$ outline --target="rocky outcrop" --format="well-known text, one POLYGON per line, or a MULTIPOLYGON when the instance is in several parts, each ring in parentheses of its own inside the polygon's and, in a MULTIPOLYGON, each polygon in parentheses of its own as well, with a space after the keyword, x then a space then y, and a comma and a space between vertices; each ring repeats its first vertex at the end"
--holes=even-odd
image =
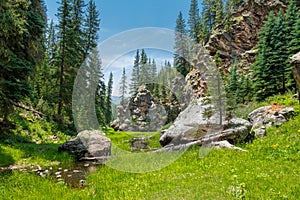
POLYGON ((198 99, 205 96, 207 93, 207 84, 204 77, 204 74, 200 72, 201 71, 197 68, 194 68, 186 77, 186 85, 185 90, 188 91, 189 91, 190 99, 198 99))
POLYGON ((192 146, 204 146, 212 148, 227 148, 245 151, 231 144, 253 140, 255 136, 262 137, 266 135, 266 128, 273 126, 279 126, 288 120, 288 118, 292 117, 294 113, 294 109, 290 107, 284 107, 276 103, 271 106, 267 106, 259 108, 251 112, 248 117, 248 121, 243 119, 235 118, 229 120, 225 120, 221 127, 216 124, 216 120, 212 115, 212 119, 208 119, 204 117, 205 109, 211 106, 203 101, 206 98, 201 98, 196 104, 195 102, 189 105, 187 109, 182 112, 170 128, 161 132, 160 142, 164 147, 155 152, 166 152, 184 150, 192 146))
POLYGON ((255 134, 256 136, 260 137, 264 137, 266 134, 266 128, 273 126, 278 126, 282 124, 287 121, 287 119, 294 115, 294 109, 290 107, 286 107, 286 108, 275 103, 274 105, 261 107, 253 111, 248 115, 248 119, 252 124, 253 125, 252 130, 255 134))
POLYGON ((171 145, 185 144, 196 140, 203 139, 209 141, 216 141, 227 140, 233 143, 244 141, 247 137, 250 132, 252 125, 246 120, 235 118, 228 120, 223 120, 221 127, 220 125, 219 114, 215 112, 211 113, 211 109, 213 109, 213 105, 207 103, 209 98, 200 98, 200 99, 192 103, 182 112, 179 115, 172 126, 167 129, 161 132, 160 142, 162 146, 171 145))
POLYGON ((175 110, 175 108, 169 105, 167 112, 165 107, 159 104, 156 104, 150 92, 146 88, 146 86, 140 86, 136 94, 131 97, 127 103, 118 107, 118 118, 110 126, 115 129, 113 130, 142 132, 149 131, 156 131, 163 126, 167 122, 168 118, 168 114, 175 114, 176 118, 180 110, 175 110))
POLYGON ((295 79, 298 90, 298 99, 300 103, 300 52, 298 52, 298 53, 291 57, 291 63, 293 67, 292 68, 294 79, 295 79))
POLYGON ((77 158, 75 159, 82 161, 86 160, 91 161, 91 160, 96 161, 102 161, 106 159, 111 156, 111 141, 109 138, 105 137, 105 134, 100 131, 94 130, 87 130, 79 133, 75 139, 67 142, 58 147, 59 152, 63 151, 68 152, 72 154, 77 158))
POLYGON ((205 46, 211 56, 213 56, 218 52, 223 63, 222 69, 227 70, 234 59, 241 61, 241 68, 248 69, 255 59, 255 52, 253 49, 258 41, 258 33, 264 22, 267 18, 269 12, 272 11, 278 12, 280 9, 284 9, 286 6, 286 1, 280 0, 271 0, 267 1, 263 0, 252 0, 247 2, 240 6, 238 10, 234 11, 228 18, 224 19, 223 23, 216 27, 209 39, 209 41, 206 46, 205 46))

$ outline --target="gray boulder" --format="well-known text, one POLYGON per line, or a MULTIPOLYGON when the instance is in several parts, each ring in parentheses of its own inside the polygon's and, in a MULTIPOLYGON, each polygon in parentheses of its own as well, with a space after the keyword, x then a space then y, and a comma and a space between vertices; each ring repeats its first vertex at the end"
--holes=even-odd
POLYGON ((264 137, 267 133, 266 132, 266 128, 273 126, 278 126, 283 124, 289 118, 294 115, 294 110, 292 107, 288 107, 284 108, 284 107, 277 104, 273 104, 275 105, 261 107, 251 112, 248 116, 248 120, 252 123, 253 127, 252 128, 252 132, 254 132, 256 136, 260 137, 264 137))
POLYGON ((68 152, 72 154, 76 157, 76 159, 81 161, 88 160, 104 160, 109 157, 111 156, 111 141, 109 138, 105 137, 105 134, 100 131, 96 130, 87 130, 79 133, 75 139, 67 142, 58 147, 59 152, 63 151, 68 152))
POLYGON ((208 98, 201 98, 192 103, 182 112, 179 115, 172 126, 167 129, 161 132, 160 142, 163 147, 170 144, 175 145, 189 143, 197 140, 204 137, 218 133, 219 139, 217 137, 215 138, 217 141, 222 140, 229 140, 234 143, 239 142, 245 140, 250 132, 252 126, 247 120, 236 118, 229 120, 222 119, 222 126, 219 121, 220 121, 218 113, 212 113, 208 117, 207 110, 214 107, 208 103, 207 104, 208 98))

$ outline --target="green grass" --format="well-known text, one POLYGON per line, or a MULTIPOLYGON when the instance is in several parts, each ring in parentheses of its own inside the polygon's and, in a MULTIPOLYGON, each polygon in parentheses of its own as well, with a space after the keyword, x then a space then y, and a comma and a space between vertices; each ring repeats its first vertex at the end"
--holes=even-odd
POLYGON ((71 161, 75 160, 71 156, 65 153, 58 153, 58 146, 66 141, 70 139, 71 132, 62 132, 54 122, 48 122, 45 120, 36 118, 28 113, 25 113, 26 117, 25 118, 24 113, 19 115, 14 116, 14 120, 16 127, 10 134, 6 134, 0 133, 0 167, 3 167, 11 165, 41 165, 41 166, 45 165, 54 164, 60 162, 71 161), (52 137, 55 136, 55 139, 52 137))
POLYGON ((74 160, 72 156, 71 156, 66 153, 58 153, 58 144, 38 144, 22 143, 20 144, 9 145, 5 144, 0 144, 0 167, 11 165, 15 165, 26 166, 33 164, 34 165, 52 165, 56 164, 60 162, 69 162, 74 160))
MULTIPOLYGON (((131 173, 119 171, 106 166, 98 169, 97 173, 88 175, 86 189, 74 189, 53 181, 30 174, 22 174, 18 172, 0 174, 0 199, 88 199, 139 199, 160 199, 173 200, 217 199, 299 199, 300 193, 300 117, 299 113, 300 107, 297 102, 289 100, 289 96, 271 98, 271 104, 275 101, 283 105, 293 105, 296 111, 296 116, 282 126, 269 128, 265 138, 255 140, 251 143, 239 145, 248 151, 247 153, 231 150, 211 150, 194 147, 185 152, 181 157, 163 169, 146 173, 131 173)), ((70 159, 70 157, 59 156, 55 150, 58 144, 8 144, 0 143, 0 159, 4 158, 8 162, 17 162, 26 159, 26 154, 31 153, 27 162, 46 162, 70 159)), ((112 132, 111 130, 106 133, 118 147, 129 150, 128 139, 141 134, 137 133, 112 132)), ((125 156, 124 161, 129 161, 132 166, 138 166, 146 163, 140 163, 136 160, 128 160, 125 156)), ((159 135, 155 133, 152 146, 157 147, 159 135)))
POLYGON ((114 132, 113 129, 109 128, 105 131, 107 137, 110 138, 113 144, 122 149, 127 151, 131 151, 130 142, 131 139, 134 138, 138 137, 142 137, 146 138, 146 140, 151 148, 160 148, 161 146, 159 142, 160 135, 158 134, 160 133, 152 132, 114 132))

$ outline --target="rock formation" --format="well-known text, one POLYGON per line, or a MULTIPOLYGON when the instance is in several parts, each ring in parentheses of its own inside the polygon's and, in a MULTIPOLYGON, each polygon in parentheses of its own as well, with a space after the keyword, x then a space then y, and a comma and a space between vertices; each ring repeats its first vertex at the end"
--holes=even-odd
POLYGON ((273 126, 279 126, 288 120, 294 113, 294 109, 290 107, 284 107, 276 103, 272 105, 259 108, 251 112, 248 117, 249 121, 237 118, 228 119, 223 121, 222 126, 218 125, 218 121, 215 115, 213 114, 209 117, 205 116, 205 110, 212 106, 204 101, 208 98, 201 98, 196 102, 191 103, 186 110, 181 113, 170 128, 161 132, 160 142, 164 147, 156 151, 161 152, 178 150, 182 150, 195 145, 201 146, 242 150, 231 145, 235 143, 246 142, 254 139, 255 136, 262 137, 266 135, 266 128, 273 126))
POLYGON ((266 134, 266 128, 273 126, 277 126, 282 124, 287 121, 287 119, 291 117, 294 113, 294 109, 290 107, 286 107, 286 108, 275 103, 274 105, 261 107, 253 111, 248 115, 248 119, 252 124, 252 130, 255 134, 256 136, 260 137, 264 137, 266 134))
POLYGON ((284 9, 287 1, 281 0, 252 0, 245 3, 224 20, 222 24, 218 25, 210 37, 208 42, 205 46, 211 56, 213 56, 218 52, 223 63, 222 70, 228 70, 228 68, 232 63, 234 59, 241 61, 242 65, 241 68, 248 69, 255 59, 255 52, 253 49, 258 41, 258 33, 264 22, 267 18, 269 12, 273 11, 277 13, 280 9, 284 9), (230 19, 230 22, 227 20, 230 19))
POLYGON ((102 161, 106 159, 111 156, 111 141, 109 138, 105 137, 105 134, 100 131, 94 130, 87 130, 79 133, 75 139, 67 142, 58 147, 59 152, 63 151, 68 152, 72 154, 76 157, 77 160, 84 161, 84 160, 91 161, 102 161))
MULTIPOLYGON (((146 88, 146 86, 140 86, 136 94, 131 97, 127 103, 118 107, 118 118, 110 126, 116 130, 125 131, 141 132, 150 131, 156 131, 163 126, 167 122, 168 118, 168 114, 165 108, 161 105, 155 103, 153 98, 150 92, 146 88)), ((169 109, 170 113, 172 111, 173 107, 170 106, 169 109)), ((177 117, 179 111, 177 111, 177 115, 174 117, 177 117)))
POLYGON ((291 63, 293 67, 292 69, 294 78, 295 78, 296 83, 298 90, 298 99, 300 103, 300 52, 297 53, 297 54, 291 57, 291 63))
POLYGON ((224 119, 221 127, 219 124, 219 114, 215 112, 214 114, 209 114, 209 110, 214 106, 208 103, 207 102, 208 98, 200 98, 199 100, 195 101, 188 106, 184 111, 179 114, 173 125, 166 130, 163 130, 161 133, 160 143, 164 146, 172 144, 173 145, 183 144, 191 142, 196 140, 203 139, 208 141, 216 139, 216 141, 224 140, 228 140, 233 143, 238 142, 244 141, 247 137, 250 132, 252 125, 246 120, 235 118, 228 120, 224 119), (220 138, 214 138, 215 136, 220 138))
POLYGON ((190 92, 190 99, 198 99, 205 96, 207 92, 207 84, 204 78, 204 76, 198 68, 194 68, 186 77, 186 85, 185 90, 190 92))

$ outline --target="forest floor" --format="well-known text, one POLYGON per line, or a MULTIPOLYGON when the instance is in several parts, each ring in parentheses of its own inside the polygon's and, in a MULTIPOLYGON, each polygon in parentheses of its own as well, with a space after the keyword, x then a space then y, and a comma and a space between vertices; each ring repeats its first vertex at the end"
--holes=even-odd
MULTIPOLYGON (((107 166, 99 167, 95 173, 88 174, 85 188, 73 188, 63 183, 52 180, 47 177, 41 177, 31 173, 22 173, 17 170, 10 172, 0 172, 0 199, 103 199, 192 199, 298 199, 300 195, 300 122, 300 107, 297 101, 292 100, 290 95, 273 97, 262 104, 252 104, 244 107, 239 111, 241 116, 258 106, 276 102, 285 106, 294 106, 296 116, 281 126, 268 128, 266 138, 256 139, 251 143, 237 145, 248 151, 242 152, 231 150, 211 150, 207 151, 203 148, 195 147, 189 149, 179 158, 161 170, 144 173, 132 173, 120 171, 107 166)), ((59 132, 55 125, 46 121, 36 120, 23 121, 23 118, 18 119, 20 124, 13 135, 0 141, 0 167, 37 165, 42 166, 57 165, 63 162, 72 162, 73 158, 67 154, 60 154, 57 150, 58 146, 70 138, 71 132, 59 132), (29 138, 25 130, 32 132, 29 138)), ((115 132, 111 130, 106 133, 115 145, 125 150, 131 150, 128 141, 141 133, 133 133, 115 132)), ((150 133, 152 137, 149 145, 153 148, 159 148, 158 138, 160 134, 150 133)), ((134 163, 137 167, 140 163, 134 163)))

